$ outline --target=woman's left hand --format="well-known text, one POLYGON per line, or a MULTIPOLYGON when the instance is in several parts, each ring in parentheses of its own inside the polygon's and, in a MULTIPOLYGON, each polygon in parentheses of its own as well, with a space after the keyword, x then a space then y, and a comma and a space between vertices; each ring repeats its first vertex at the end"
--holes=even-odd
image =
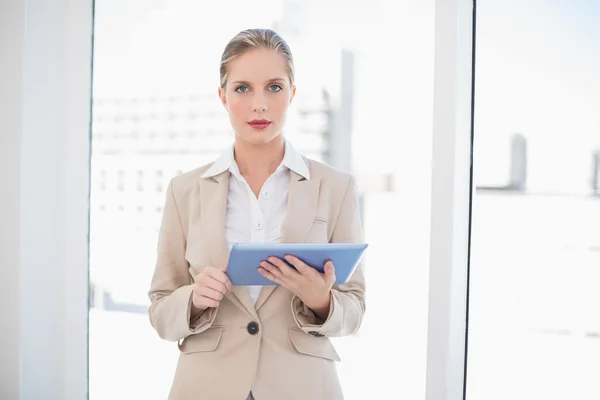
POLYGON ((321 273, 315 269, 309 266, 294 256, 288 255, 284 259, 296 268, 295 269, 286 264, 284 261, 276 257, 269 257, 268 262, 262 261, 259 271, 262 275, 292 292, 323 321, 325 321, 329 313, 331 289, 336 279, 334 266, 332 262, 328 261, 324 267, 324 273, 321 273))

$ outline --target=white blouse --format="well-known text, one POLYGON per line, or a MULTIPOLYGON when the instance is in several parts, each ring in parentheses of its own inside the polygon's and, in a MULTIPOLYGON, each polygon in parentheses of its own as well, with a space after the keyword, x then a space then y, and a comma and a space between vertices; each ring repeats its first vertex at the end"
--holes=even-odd
MULTIPOLYGON (((202 177, 208 177, 217 175, 227 170, 231 173, 227 203, 227 209, 225 225, 226 240, 230 250, 234 243, 280 243, 283 224, 286 214, 288 200, 290 176, 290 169, 306 179, 310 179, 308 166, 302 156, 286 141, 285 146, 285 156, 276 171, 266 180, 257 198, 241 173, 234 159, 233 146, 221 155, 202 177)), ((249 286, 248 289, 250 298, 255 304, 263 286, 249 286)))

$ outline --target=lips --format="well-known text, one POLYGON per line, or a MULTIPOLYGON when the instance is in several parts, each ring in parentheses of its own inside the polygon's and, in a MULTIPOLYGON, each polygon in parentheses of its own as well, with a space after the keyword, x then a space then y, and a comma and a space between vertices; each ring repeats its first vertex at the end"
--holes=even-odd
POLYGON ((265 120, 253 120, 247 123, 253 128, 256 129, 264 129, 268 127, 271 123, 271 121, 265 120))

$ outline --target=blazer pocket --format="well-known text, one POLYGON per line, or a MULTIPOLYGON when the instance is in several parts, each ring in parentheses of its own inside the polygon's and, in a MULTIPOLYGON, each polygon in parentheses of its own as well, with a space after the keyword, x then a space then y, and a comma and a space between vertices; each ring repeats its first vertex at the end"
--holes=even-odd
POLYGON ((301 330, 290 328, 289 331, 289 337, 294 347, 298 352, 303 354, 335 361, 341 361, 340 357, 330 340, 325 337, 315 337, 308 334, 301 330))
POLYGON ((317 216, 314 218, 314 222, 318 222, 328 224, 328 219, 321 217, 317 216))
POLYGON ((310 229, 309 234, 306 240, 307 243, 325 243, 329 242, 329 229, 328 222, 325 218, 316 217, 313 221, 310 229))
POLYGON ((224 327, 214 326, 205 331, 186 337, 178 346, 181 353, 188 354, 202 352, 208 352, 215 351, 219 345, 224 327))

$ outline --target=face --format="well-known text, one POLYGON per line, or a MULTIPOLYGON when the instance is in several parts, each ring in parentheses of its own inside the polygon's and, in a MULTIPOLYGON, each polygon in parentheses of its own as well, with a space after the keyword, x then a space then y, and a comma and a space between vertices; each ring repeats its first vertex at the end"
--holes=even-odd
POLYGON ((291 86, 287 71, 284 56, 273 51, 265 49, 256 49, 247 52, 233 60, 228 67, 228 78, 224 89, 219 87, 219 96, 229 115, 231 123, 236 135, 236 140, 240 139, 253 144, 259 145, 268 143, 279 136, 283 132, 288 108, 295 96, 295 87, 291 86))

